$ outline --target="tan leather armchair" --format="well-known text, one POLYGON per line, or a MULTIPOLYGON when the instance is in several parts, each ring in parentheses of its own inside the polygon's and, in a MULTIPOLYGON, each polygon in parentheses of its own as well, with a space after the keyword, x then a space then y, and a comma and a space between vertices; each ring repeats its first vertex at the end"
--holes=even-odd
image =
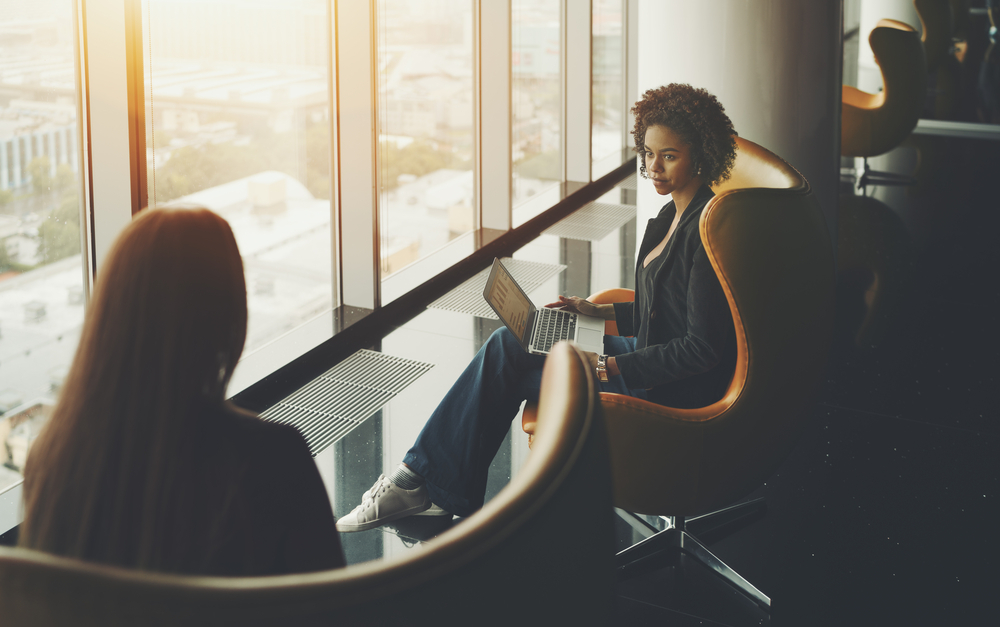
POLYGON ((926 60, 921 39, 911 26, 898 21, 885 19, 880 21, 869 37, 869 42, 881 71, 884 87, 882 91, 872 94, 847 85, 842 86, 842 125, 841 156, 865 157, 864 173, 859 180, 859 187, 863 188, 868 185, 910 184, 910 177, 868 170, 867 158, 885 153, 901 143, 916 125, 924 105, 927 80, 926 60))
POLYGON ((594 378, 581 352, 566 342, 554 347, 544 369, 539 412, 543 419, 533 453, 514 480, 479 512, 401 559, 373 562, 320 573, 252 578, 201 577, 154 574, 92 564, 21 549, 0 548, 0 614, 3 624, 21 627, 151 625, 413 625, 413 616, 453 625, 455 615, 497 624, 609 624, 614 600, 614 548, 612 503, 606 438, 594 378))
POLYGON ((617 394, 601 393, 610 446, 615 505, 630 512, 674 517, 674 525, 619 553, 618 566, 625 571, 635 561, 666 549, 682 551, 706 565, 766 609, 771 600, 710 553, 686 528, 711 528, 720 518, 736 518, 761 511, 761 501, 716 511, 745 497, 763 483, 787 456, 810 412, 815 390, 825 370, 834 314, 834 264, 831 239, 823 216, 806 180, 783 160, 757 144, 740 138, 732 178, 713 189, 717 194, 707 205, 700 222, 701 239, 725 292, 734 319, 738 356, 735 373, 724 398, 709 406, 695 409, 671 408, 617 394))
MULTIPOLYGON (((626 288, 609 288, 588 296, 587 300, 594 303, 605 304, 630 301, 634 299, 634 291, 626 288)), ((605 334, 610 335, 619 335, 617 325, 614 320, 609 320, 605 322, 605 334)))

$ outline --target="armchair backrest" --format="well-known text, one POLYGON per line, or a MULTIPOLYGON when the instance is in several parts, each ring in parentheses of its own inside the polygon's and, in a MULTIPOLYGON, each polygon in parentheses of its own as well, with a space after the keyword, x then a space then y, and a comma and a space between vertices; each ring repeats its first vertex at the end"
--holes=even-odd
POLYGON ((711 187, 717 196, 732 190, 761 189, 801 189, 807 185, 801 174, 772 152, 753 142, 737 136, 737 156, 730 178, 711 187))
POLYGON ((927 80, 926 60, 920 36, 909 25, 895 20, 882 19, 869 35, 869 42, 882 74, 884 89, 876 94, 866 93, 849 86, 843 86, 841 155, 868 157, 884 153, 898 145, 915 127, 924 106, 927 80))
POLYGON ((825 371, 833 324, 835 271, 832 241, 823 215, 807 181, 781 158, 749 140, 738 139, 738 156, 731 182, 719 186, 701 218, 701 238, 726 294, 734 320, 738 353, 736 371, 727 393, 714 409, 712 444, 702 457, 703 477, 717 487, 719 505, 732 502, 762 483, 786 457, 805 422, 815 391, 825 371))
POLYGON ((543 416, 532 455, 512 482, 479 512, 404 558, 309 574, 246 578, 201 577, 154 574, 86 563, 22 549, 0 548, 0 611, 4 624, 32 627, 64 625, 113 627, 119 625, 343 625, 412 624, 414 616, 455 625, 450 617, 465 616, 494 624, 514 624, 529 619, 540 623, 606 624, 614 601, 613 559, 614 555, 613 516, 607 447, 594 378, 581 351, 565 343, 555 346, 545 366, 539 408, 543 416))

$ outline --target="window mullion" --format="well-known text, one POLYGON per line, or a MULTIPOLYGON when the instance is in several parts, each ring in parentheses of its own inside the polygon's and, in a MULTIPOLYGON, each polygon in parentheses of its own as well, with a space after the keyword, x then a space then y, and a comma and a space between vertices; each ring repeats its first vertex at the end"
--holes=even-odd
POLYGON ((639 98, 638 77, 638 28, 639 0, 625 0, 625 14, 623 33, 624 49, 623 53, 624 65, 623 71, 625 78, 624 100, 623 104, 625 113, 623 117, 624 127, 623 131, 624 135, 623 140, 625 149, 632 146, 634 141, 630 136, 634 123, 634 116, 631 112, 631 108, 639 98))
POLYGON ((512 184, 511 141, 512 116, 511 101, 511 0, 478 0, 477 24, 478 44, 475 132, 478 142, 476 153, 478 160, 476 167, 478 181, 477 190, 482 228, 506 231, 511 228, 512 184))
POLYGON ((375 0, 339 0, 336 4, 337 110, 337 214, 340 220, 342 303, 349 306, 373 309, 380 303, 380 265, 376 167, 376 83, 375 0))
POLYGON ((339 55, 337 44, 338 38, 336 0, 327 0, 327 64, 328 97, 330 116, 330 133, 329 137, 330 165, 331 259, 331 302, 335 309, 342 304, 342 292, 343 278, 340 271, 343 247, 342 243, 339 205, 340 173, 339 128, 337 111, 338 89, 337 77, 338 69, 337 62, 339 55))
POLYGON ((126 56, 126 11, 128 0, 85 0, 82 4, 82 60, 84 76, 85 123, 83 128, 88 196, 84 201, 87 213, 92 217, 89 258, 93 260, 93 273, 97 271, 118 233, 130 222, 133 213, 132 174, 132 160, 129 128, 128 67, 126 56))
POLYGON ((591 180, 592 86, 592 0, 564 0, 564 44, 565 65, 564 112, 564 149, 565 181, 587 182, 591 180))

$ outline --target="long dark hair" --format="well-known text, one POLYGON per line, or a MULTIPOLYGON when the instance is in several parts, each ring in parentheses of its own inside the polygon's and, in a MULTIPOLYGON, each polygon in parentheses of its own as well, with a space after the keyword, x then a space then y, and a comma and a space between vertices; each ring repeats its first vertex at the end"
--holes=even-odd
POLYGON ((201 421, 217 415, 224 402, 225 387, 244 347, 247 321, 246 290, 241 258, 232 232, 225 220, 207 209, 145 209, 122 231, 102 265, 74 360, 51 419, 33 445, 24 471, 25 518, 20 531, 20 545, 71 557, 154 570, 175 570, 171 556, 195 529, 194 514, 184 507, 184 488, 199 480, 190 464, 201 421))

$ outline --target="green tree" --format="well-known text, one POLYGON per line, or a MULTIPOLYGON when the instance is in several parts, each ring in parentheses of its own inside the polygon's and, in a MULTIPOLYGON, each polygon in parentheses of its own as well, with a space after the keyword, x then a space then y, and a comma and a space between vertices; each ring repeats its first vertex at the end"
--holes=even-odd
POLYGON ((391 190, 398 186, 398 179, 400 175, 407 174, 419 177, 441 169, 449 168, 462 169, 468 169, 452 152, 439 149, 426 140, 416 140, 399 149, 391 142, 382 142, 380 149, 381 153, 381 162, 384 188, 391 190))
POLYGON ((306 186, 315 198, 329 199, 331 183, 330 174, 330 156, 331 152, 330 139, 330 123, 324 122, 311 125, 306 131, 306 186))
POLYGON ((271 164, 267 154, 252 143, 246 146, 238 146, 228 143, 212 144, 196 147, 184 147, 173 152, 170 159, 155 172, 155 197, 157 202, 166 202, 186 195, 270 169, 271 164))
POLYGON ((50 173, 51 164, 48 157, 43 156, 32 159, 27 166, 27 172, 31 179, 32 188, 35 195, 49 194, 52 190, 52 177, 50 173))
POLYGON ((78 196, 71 191, 64 195, 59 205, 47 216, 39 227, 39 251, 44 265, 80 253, 80 209, 78 196))
POLYGON ((524 158, 516 163, 514 168, 518 175, 525 178, 532 178, 544 180, 558 180, 560 177, 559 169, 560 165, 559 151, 550 151, 531 155, 524 158))
POLYGON ((155 135, 150 133, 146 133, 146 144, 148 148, 160 148, 169 146, 170 142, 175 138, 175 134, 159 127, 155 128, 155 135))
POLYGON ((54 182, 54 187, 57 192, 64 195, 70 193, 76 194, 76 186, 79 181, 77 174, 69 164, 64 163, 58 165, 54 182))
POLYGON ((7 246, 5 241, 0 241, 0 274, 7 272, 23 272, 29 270, 31 266, 29 266, 15 262, 8 253, 7 246))

